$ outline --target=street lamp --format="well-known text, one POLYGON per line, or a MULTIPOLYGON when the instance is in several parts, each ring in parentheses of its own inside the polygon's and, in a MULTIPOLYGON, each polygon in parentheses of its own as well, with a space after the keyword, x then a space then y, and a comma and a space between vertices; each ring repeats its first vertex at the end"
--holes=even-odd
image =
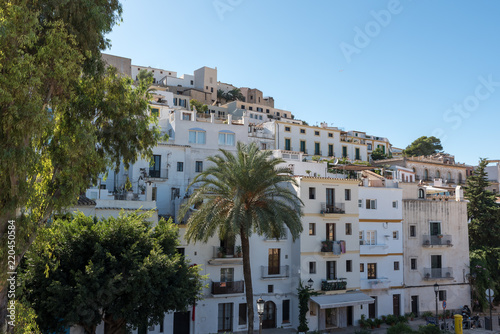
POLYGON ((312 287, 314 283, 314 281, 310 278, 307 282, 307 286, 310 288, 312 288, 312 287))
POLYGON ((263 333, 262 332, 262 316, 264 312, 264 305, 265 303, 263 299, 261 298, 259 298, 256 303, 257 303, 257 310, 259 317, 259 334, 263 333))
POLYGON ((434 285, 435 298, 436 312, 436 325, 438 325, 439 327, 438 320, 438 298, 439 286, 437 282, 434 285))

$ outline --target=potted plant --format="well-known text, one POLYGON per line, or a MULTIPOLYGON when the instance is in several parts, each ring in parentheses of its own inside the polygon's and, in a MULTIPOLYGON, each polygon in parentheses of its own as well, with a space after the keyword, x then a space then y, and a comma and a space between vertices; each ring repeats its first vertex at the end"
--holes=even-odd
POLYGON ((438 234, 437 236, 440 240, 441 238, 442 240, 443 236, 442 234, 438 234))
POLYGON ((374 329, 376 325, 375 321, 373 320, 375 319, 369 319, 366 321, 368 325, 371 329, 374 329))
POLYGON ((243 246, 239 245, 235 247, 235 251, 237 255, 237 257, 242 257, 242 247, 243 246))
POLYGON ((374 321, 377 328, 380 328, 382 323, 383 323, 382 319, 376 318, 375 317, 374 321))
POLYGON ((218 247, 218 257, 221 258, 224 256, 225 252, 225 248, 223 247, 218 247))
POLYGON ((129 192, 132 191, 132 184, 128 176, 127 177, 127 178, 124 186, 125 190, 129 192))
POLYGON ((141 192, 141 194, 145 194, 146 186, 144 185, 139 185, 139 189, 141 192))

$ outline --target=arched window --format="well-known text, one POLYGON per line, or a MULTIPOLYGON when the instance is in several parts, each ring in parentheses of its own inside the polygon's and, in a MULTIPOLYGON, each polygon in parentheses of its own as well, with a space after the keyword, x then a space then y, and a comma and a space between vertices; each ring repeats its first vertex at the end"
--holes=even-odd
POLYGON ((421 199, 425 198, 425 194, 424 190, 420 188, 418 191, 418 198, 421 199))

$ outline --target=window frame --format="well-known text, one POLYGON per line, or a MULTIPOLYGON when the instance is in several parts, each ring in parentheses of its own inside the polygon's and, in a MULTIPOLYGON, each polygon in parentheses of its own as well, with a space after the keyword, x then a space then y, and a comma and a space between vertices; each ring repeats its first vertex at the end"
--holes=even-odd
POLYGON ((316 223, 309 223, 309 235, 311 236, 315 236, 316 234, 316 223))
POLYGON ((184 170, 184 162, 182 162, 178 161, 177 164, 177 172, 183 172, 184 170))
POLYGON ((195 171, 196 173, 200 173, 203 172, 203 161, 195 161, 195 171))
POLYGON ((367 263, 367 278, 370 279, 377 279, 377 263, 367 263))

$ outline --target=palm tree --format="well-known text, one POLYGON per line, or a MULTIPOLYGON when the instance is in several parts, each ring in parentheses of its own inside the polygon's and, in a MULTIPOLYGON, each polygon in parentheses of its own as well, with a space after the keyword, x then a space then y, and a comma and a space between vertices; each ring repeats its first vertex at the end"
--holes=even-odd
POLYGON ((285 236, 288 227, 294 241, 302 231, 301 217, 303 203, 291 189, 287 187, 291 184, 297 184, 288 168, 277 166, 285 161, 281 159, 273 159, 270 151, 260 151, 255 143, 246 145, 238 141, 235 155, 231 152, 221 149, 222 155, 217 155, 207 158, 213 165, 197 176, 190 186, 199 186, 193 192, 192 196, 185 202, 180 211, 180 217, 184 217, 190 207, 196 205, 197 209, 192 212, 187 221, 187 230, 185 235, 186 241, 200 241, 205 242, 216 233, 222 239, 240 235, 243 257, 243 266, 248 317, 248 333, 253 333, 254 316, 252 283, 251 276, 249 238, 254 233, 278 239, 285 236))

